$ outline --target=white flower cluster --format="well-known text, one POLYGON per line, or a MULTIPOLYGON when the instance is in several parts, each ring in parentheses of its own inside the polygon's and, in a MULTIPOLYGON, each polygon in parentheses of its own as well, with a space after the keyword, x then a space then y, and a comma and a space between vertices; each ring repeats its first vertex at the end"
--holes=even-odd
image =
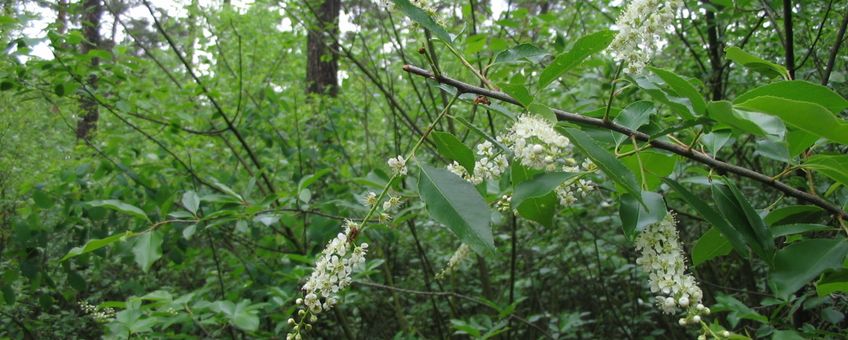
POLYGON ((696 324, 701 321, 701 315, 707 315, 711 311, 701 303, 703 295, 694 277, 686 272, 685 256, 679 240, 674 214, 670 211, 663 220, 648 227, 639 234, 636 240, 636 249, 642 253, 636 262, 649 276, 649 285, 652 293, 656 294, 657 303, 662 311, 667 314, 677 313, 681 308, 686 311, 686 315, 678 321, 681 325, 696 324))
POLYGON ((448 170, 468 181, 474 185, 477 185, 488 179, 497 179, 505 171, 509 164, 505 155, 496 153, 493 145, 490 141, 485 141, 477 145, 477 154, 481 158, 475 161, 474 170, 474 174, 469 174, 466 168, 455 161, 447 166, 448 170))
POLYGON ((317 319, 315 315, 332 308, 338 301, 338 293, 347 287, 352 283, 351 275, 354 269, 364 263, 368 245, 367 243, 363 243, 351 249, 353 240, 351 238, 359 226, 356 222, 346 221, 344 232, 339 233, 334 239, 330 241, 315 262, 315 268, 307 282, 303 286, 304 298, 297 299, 296 304, 305 306, 306 310, 302 310, 298 312, 302 318, 300 323, 295 323, 293 319, 288 322, 293 328, 287 339, 299 339, 301 330, 307 330, 312 327, 306 321, 306 316, 311 313, 310 322, 315 322, 317 319))
POLYGON ((503 195, 496 203, 497 210, 502 212, 506 212, 510 210, 511 208, 511 202, 512 196, 510 195, 503 195))
POLYGON ((114 309, 106 307, 107 308, 99 308, 95 306, 90 304, 86 300, 81 300, 77 303, 84 313, 89 314, 95 321, 103 323, 115 318, 115 313, 114 309))
POLYGON ((493 144, 487 140, 477 145, 477 155, 481 157, 480 159, 475 162, 474 171, 474 178, 481 182, 488 179, 496 179, 505 171, 508 166, 506 155, 497 153, 493 144))
POLYGON ((436 280, 442 280, 448 275, 457 270, 460 264, 469 256, 470 252, 470 247, 463 243, 454 253, 449 260, 447 265, 441 272, 436 275, 436 280))
POLYGON ((674 20, 676 12, 682 5, 682 0, 632 0, 617 20, 616 25, 620 29, 608 48, 613 52, 615 59, 626 63, 626 72, 633 74, 639 73, 649 62, 654 52, 658 50, 658 41, 661 35, 674 20))
POLYGON ((408 171, 406 164, 406 160, 400 154, 396 157, 388 159, 387 163, 390 168, 394 174, 406 175, 408 171))
MULTIPOLYGON (((593 188, 593 182, 590 180, 582 178, 575 178, 575 179, 564 182, 554 190, 556 193, 561 205, 565 206, 573 204, 577 202, 578 196, 584 198, 593 188)), ((593 172, 597 170, 597 168, 593 162, 587 158, 582 164, 578 165, 574 158, 566 158, 564 161, 563 171, 574 173, 581 172, 593 172)))
POLYGON ((569 150, 571 145, 569 139, 556 132, 551 124, 540 118, 528 115, 518 117, 518 121, 509 129, 508 133, 503 139, 504 143, 511 149, 515 157, 525 166, 536 169, 543 169, 547 171, 554 171, 563 152, 569 150))

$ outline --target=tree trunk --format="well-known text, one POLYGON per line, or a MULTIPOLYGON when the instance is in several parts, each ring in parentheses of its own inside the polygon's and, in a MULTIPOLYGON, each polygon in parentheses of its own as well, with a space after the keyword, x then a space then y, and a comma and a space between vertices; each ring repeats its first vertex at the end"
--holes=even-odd
MULTIPOLYGON (((83 20, 82 24, 85 40, 81 44, 81 53, 85 54, 101 45, 100 28, 100 21, 103 11, 103 5, 100 0, 84 0, 83 5, 83 20)), ((99 111, 96 101, 92 98, 85 98, 81 100, 81 107, 84 112, 84 115, 77 125, 76 136, 79 139, 89 139, 94 129, 99 118, 99 111)), ((87 80, 87 85, 92 92, 96 91, 98 78, 93 73, 87 80)), ((100 62, 99 58, 94 57, 91 61, 92 68, 96 69, 100 62)))
POLYGON ((316 8, 316 16, 318 20, 308 33, 307 38, 307 93, 325 94, 335 97, 338 92, 338 81, 337 77, 338 67, 338 54, 336 53, 338 42, 334 37, 338 36, 338 28, 340 5, 340 0, 325 0, 316 8))

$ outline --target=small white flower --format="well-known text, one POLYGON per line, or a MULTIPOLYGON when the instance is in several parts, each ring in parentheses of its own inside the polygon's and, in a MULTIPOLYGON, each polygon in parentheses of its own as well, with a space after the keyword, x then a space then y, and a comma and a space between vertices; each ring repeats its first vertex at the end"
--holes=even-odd
POLYGON ((615 25, 619 27, 617 35, 610 44, 608 48, 613 54, 616 60, 623 61, 627 64, 626 72, 633 74, 640 73, 649 62, 654 53, 660 48, 658 43, 661 39, 661 35, 673 21, 677 11, 682 5, 682 0, 632 0, 619 17, 615 25))
POLYGON ((391 158, 387 161, 388 166, 392 169, 393 173, 402 175, 406 175, 407 173, 406 160, 402 156, 398 155, 397 157, 391 158))
POLYGON ((454 253, 449 260, 447 265, 441 272, 436 275, 436 280, 441 280, 451 273, 455 271, 464 260, 469 257, 470 251, 470 247, 463 243, 454 253))
POLYGON ((370 192, 370 191, 364 196, 363 201, 364 205, 368 207, 373 207, 377 202, 377 194, 374 192, 370 192))
POLYGON ((569 139, 556 132, 550 123, 540 118, 528 115, 525 115, 518 118, 517 122, 510 128, 508 133, 503 139, 504 143, 511 149, 515 157, 524 165, 531 168, 552 171, 556 169, 558 160, 560 160, 564 151, 570 150, 571 144, 569 139))

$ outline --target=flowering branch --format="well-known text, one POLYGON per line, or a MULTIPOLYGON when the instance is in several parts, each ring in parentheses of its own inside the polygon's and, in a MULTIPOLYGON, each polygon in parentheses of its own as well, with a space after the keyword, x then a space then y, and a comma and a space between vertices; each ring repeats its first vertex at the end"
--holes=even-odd
MULTIPOLYGON (((728 172, 760 182, 798 199, 818 206, 838 217, 848 220, 848 213, 837 206, 815 195, 794 188, 767 175, 742 167, 724 162, 716 159, 707 154, 694 149, 655 139, 645 133, 631 129, 613 122, 607 122, 602 119, 590 117, 557 109, 552 109, 559 120, 597 127, 617 132, 640 141, 646 142, 655 148, 665 150, 703 164, 717 170, 728 172)), ((409 73, 433 79, 441 83, 455 87, 459 93, 470 93, 496 99, 516 105, 521 105, 518 101, 505 93, 483 88, 441 75, 437 76, 426 70, 413 65, 404 65, 403 70, 409 73)))

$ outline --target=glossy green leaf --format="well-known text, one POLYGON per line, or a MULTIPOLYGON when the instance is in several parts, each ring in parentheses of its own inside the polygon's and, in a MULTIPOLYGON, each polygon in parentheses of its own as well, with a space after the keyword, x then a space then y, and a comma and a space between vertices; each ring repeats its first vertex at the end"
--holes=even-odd
POLYGON ((163 240, 161 233, 157 230, 153 230, 140 234, 136 239, 135 245, 132 250, 135 258, 135 261, 145 273, 149 270, 153 263, 162 256, 162 251, 161 247, 163 240))
POLYGON ((776 238, 778 237, 791 235, 809 232, 827 230, 834 229, 826 225, 816 224, 786 224, 772 227, 771 230, 772 235, 776 238))
POLYGON ((527 88, 523 84, 515 83, 500 83, 498 85, 502 91, 506 93, 511 97, 517 100, 522 106, 526 107, 532 103, 534 99, 527 88))
POLYGON ((457 137, 449 133, 443 132, 432 132, 431 135, 438 151, 441 155, 449 160, 456 161, 466 169, 469 173, 473 173, 475 164, 475 159, 474 152, 457 138, 457 137))
POLYGON ((762 59, 746 52, 737 47, 728 47, 725 51, 727 58, 742 66, 770 77, 775 77, 780 76, 786 79, 790 79, 789 74, 785 67, 762 59))
POLYGON ((53 199, 52 199, 48 193, 44 191, 39 189, 34 189, 32 195, 32 197, 37 207, 44 209, 47 209, 52 207, 54 203, 53 199))
POLYGON ((808 217, 811 218, 816 218, 823 210, 822 208, 812 205, 791 205, 775 209, 768 213, 764 218, 765 223, 770 226, 791 223, 795 223, 801 221, 808 217))
POLYGON ((495 251, 490 221, 491 211, 486 203, 474 186, 449 171, 421 164, 418 188, 421 197, 426 205, 431 217, 451 229, 460 239, 463 243, 467 244, 476 252, 481 255, 490 254, 495 251))
POLYGON ((183 194, 181 201, 183 205, 187 210, 196 215, 199 207, 200 199, 198 195, 193 191, 188 191, 183 194))
POLYGON ((760 112, 778 117, 786 124, 815 135, 826 138, 837 143, 848 144, 848 122, 839 118, 823 106, 817 104, 786 99, 778 97, 768 96, 755 97, 736 106, 747 110, 760 112))
POLYGON ((706 114, 706 102, 699 91, 690 83, 678 75, 670 71, 653 67, 648 67, 652 72, 658 76, 675 92, 677 96, 687 98, 690 102, 695 112, 700 115, 706 114))
POLYGON ((688 98, 682 97, 670 90, 661 82, 661 78, 651 75, 638 77, 634 79, 636 85, 647 93, 657 102, 669 107, 671 111, 687 121, 691 121, 696 118, 697 114, 692 104, 688 98))
POLYGON ((775 256, 773 268, 769 274, 769 283, 772 290, 777 297, 786 300, 792 294, 817 277, 825 270, 840 268, 848 251, 848 241, 841 239, 808 239, 795 242, 778 251, 775 256))
POLYGON ((804 168, 811 169, 822 174, 847 187, 848 187, 848 155, 824 154, 818 154, 807 158, 803 165, 804 168))
POLYGON ((660 222, 667 214, 667 208, 663 196, 655 192, 643 191, 641 194, 642 201, 646 204, 642 205, 633 195, 629 193, 622 195, 620 203, 619 212, 624 233, 631 240, 635 238, 636 234, 648 226, 660 222))
POLYGON ((821 85, 801 80, 791 80, 772 83, 753 89, 738 96, 734 99, 733 103, 743 103, 754 98, 764 96, 770 96, 797 101, 809 102, 821 105, 826 108, 834 114, 838 114, 843 110, 848 107, 848 101, 844 98, 829 88, 821 85))
POLYGON ((118 200, 111 199, 109 200, 100 200, 87 202, 87 205, 94 207, 103 207, 133 216, 151 222, 147 215, 139 208, 129 204, 122 202, 118 200))
POLYGON ((92 252, 99 249, 126 238, 130 237, 134 235, 132 232, 128 231, 124 233, 117 234, 101 239, 93 239, 89 240, 86 244, 81 247, 75 247, 70 250, 67 254, 60 259, 60 262, 68 259, 74 257, 84 254, 92 252))
POLYGON ((775 117, 757 112, 753 112, 735 109, 729 101, 714 101, 707 104, 707 112, 709 118, 738 130, 758 136, 763 137, 768 135, 782 137, 785 133, 785 126, 781 120, 775 117))
POLYGON ((755 254, 765 261, 770 263, 774 249, 774 241, 770 231, 760 216, 756 212, 747 200, 732 183, 721 183, 715 180, 712 185, 712 190, 713 198, 722 215, 742 236, 755 254))
POLYGON ((518 210, 518 215, 524 218, 538 223, 544 226, 551 227, 553 226, 557 203, 557 198, 555 193, 551 191, 543 194, 541 192, 548 188, 557 180, 556 176, 544 178, 541 182, 524 185, 524 183, 544 175, 543 171, 528 168, 520 164, 516 163, 511 166, 511 178, 514 188, 515 193, 520 187, 522 191, 517 201, 514 196, 510 204, 518 210))
POLYGON ((670 179, 666 179, 665 183, 671 187, 687 202, 689 206, 696 210, 701 216, 721 232, 721 233, 730 243, 737 252, 743 256, 748 256, 748 249, 741 234, 734 229, 726 219, 724 219, 720 213, 708 205, 681 185, 670 179))
POLYGON ((592 138, 582 131, 574 128, 564 128, 560 129, 570 138, 571 142, 580 149, 612 180, 641 201, 641 190, 634 175, 613 154, 597 145, 592 138))
POLYGON ((565 181, 579 175, 579 174, 560 172, 552 172, 548 173, 541 173, 530 179, 523 181, 515 187, 511 202, 512 206, 516 207, 520 207, 527 199, 541 197, 549 194, 554 191, 557 187, 565 181))
POLYGON ((841 268, 835 271, 827 273, 816 283, 816 288, 818 296, 826 296, 835 293, 848 293, 848 268, 841 268))
POLYGON ((538 63, 546 57, 549 53, 543 49, 531 44, 521 44, 507 50, 501 51, 495 58, 493 64, 503 63, 508 64, 517 63, 527 61, 533 63, 538 63))
POLYGON ((431 32, 434 36, 448 44, 452 44, 452 39, 448 32, 440 25, 425 11, 407 0, 392 0, 398 10, 399 10, 412 20, 431 32))
POLYGON ((608 30, 603 30, 582 37, 578 39, 570 50, 558 55, 553 62, 546 67, 542 72, 539 79, 539 88, 545 88, 562 75, 579 64, 588 57, 593 54, 603 51, 612 41, 615 36, 615 32, 608 30))
MULTIPOLYGON (((668 154, 653 150, 640 151, 638 155, 634 154, 620 159, 623 164, 636 176, 637 182, 644 183, 648 190, 657 190, 662 183, 662 179, 672 173, 677 162, 677 157, 671 154, 668 154), (640 171, 640 163, 642 168, 640 171)), ((619 151, 624 152, 632 150, 629 144, 625 144, 619 151)))
MULTIPOLYGON (((638 101, 628 105, 617 115, 613 121, 618 124, 626 127, 632 130, 637 130, 650 122, 650 117, 657 112, 652 102, 646 101, 638 101)), ((620 145, 628 137, 623 134, 614 132, 611 132, 616 145, 620 145)))
POLYGON ((729 254, 733 247, 728 240, 728 239, 723 236, 717 228, 712 227, 698 239, 692 249, 692 260, 693 266, 697 266, 714 258, 729 254))
POLYGON ((762 315, 735 298, 729 295, 718 295, 716 298, 717 304, 713 306, 712 310, 716 312, 729 312, 727 318, 730 323, 731 327, 735 327, 743 319, 745 319, 759 322, 764 324, 768 324, 768 318, 762 315))

